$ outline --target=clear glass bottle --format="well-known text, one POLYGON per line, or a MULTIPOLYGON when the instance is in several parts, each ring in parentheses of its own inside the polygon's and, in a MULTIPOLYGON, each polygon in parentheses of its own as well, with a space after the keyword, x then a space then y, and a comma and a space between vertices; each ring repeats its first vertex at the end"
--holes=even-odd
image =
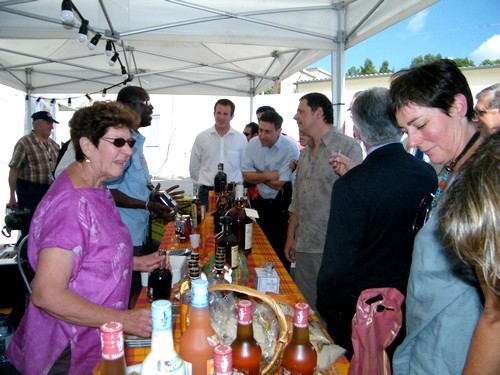
POLYGON ((232 350, 230 346, 224 345, 217 345, 214 349, 214 359, 215 375, 233 375, 232 356, 232 350))
POLYGON ((227 211, 227 216, 231 217, 232 221, 231 231, 238 237, 238 251, 246 255, 250 254, 252 249, 253 233, 253 222, 247 215, 245 209, 245 204, 243 192, 243 185, 239 184, 236 187, 236 191, 235 204, 231 209, 227 211))
POLYGON ((126 375, 126 365, 124 351, 123 327, 121 323, 117 322, 109 322, 100 326, 100 333, 102 354, 101 367, 101 375, 126 375))
POLYGON ((151 307, 152 317, 152 331, 151 350, 142 363, 141 371, 141 375, 168 374, 184 375, 185 373, 183 361, 175 350, 172 329, 172 309, 171 302, 166 300, 158 300, 153 302, 151 307))
POLYGON ((297 303, 294 309, 293 330, 291 339, 284 349, 282 363, 283 374, 296 374, 311 375, 315 374, 317 363, 317 354, 315 349, 311 343, 309 337, 309 305, 305 303, 297 303))
POLYGON ((224 187, 227 183, 227 175, 224 171, 224 164, 219 162, 218 167, 218 171, 214 178, 214 191, 217 195, 221 193, 221 185, 222 183, 224 187))
MULTIPOLYGON (((155 300, 162 299, 169 300, 170 296, 172 280, 172 275, 171 271, 165 268, 165 263, 162 261, 159 268, 150 273, 148 280, 148 289, 147 293, 148 301, 151 302, 155 300)), ((166 255, 166 250, 160 250, 160 256, 166 255)))
POLYGON ((210 271, 210 272, 207 276, 209 285, 221 284, 225 284, 229 283, 225 277, 225 251, 219 250, 215 253, 214 266, 210 271))
POLYGON ((189 311, 189 318, 190 324, 180 338, 180 354, 185 364, 186 375, 210 374, 214 374, 214 348, 218 343, 217 337, 210 323, 210 314, 208 302, 208 283, 206 280, 198 279, 192 281, 192 287, 191 291, 192 299, 191 305, 189 311))
POLYGON ((232 351, 233 369, 234 373, 250 375, 256 375, 260 374, 260 365, 262 361, 262 351, 253 334, 253 313, 252 302, 248 300, 240 300, 238 303, 238 312, 237 335, 235 339, 231 344, 232 351))
POLYGON ((231 229, 232 218, 228 216, 224 216, 220 218, 221 227, 221 231, 216 237, 216 253, 224 251, 225 255, 225 261, 226 265, 232 269, 238 269, 239 263, 238 239, 231 229))

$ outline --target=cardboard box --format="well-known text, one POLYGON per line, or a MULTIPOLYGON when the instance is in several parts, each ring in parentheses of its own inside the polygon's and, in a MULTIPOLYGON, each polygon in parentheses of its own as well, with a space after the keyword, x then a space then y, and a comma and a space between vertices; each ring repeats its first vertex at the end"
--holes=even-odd
POLYGON ((278 274, 274 268, 270 271, 268 271, 264 268, 255 268, 254 281, 255 288, 261 292, 265 293, 266 292, 270 292, 278 294, 279 292, 279 284, 280 280, 278 274))
POLYGON ((173 256, 169 256, 170 262, 172 269, 172 286, 176 283, 180 281, 180 279, 185 272, 186 271, 187 263, 187 256, 177 256, 171 255, 173 256))

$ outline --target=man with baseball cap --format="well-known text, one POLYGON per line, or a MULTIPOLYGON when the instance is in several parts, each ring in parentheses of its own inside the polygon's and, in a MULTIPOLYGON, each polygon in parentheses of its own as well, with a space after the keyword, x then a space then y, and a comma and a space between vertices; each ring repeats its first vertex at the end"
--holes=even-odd
MULTIPOLYGON (((26 135, 19 139, 14 148, 12 158, 9 164, 10 170, 8 179, 10 190, 10 196, 8 205, 10 208, 29 209, 32 215, 40 201, 49 188, 54 179, 53 176, 53 171, 60 147, 50 136, 53 129, 53 123, 60 123, 54 119, 48 111, 39 111, 32 115, 32 120, 33 129, 30 134, 26 135)), ((21 231, 21 236, 19 240, 27 234, 29 230, 29 221, 21 231)))

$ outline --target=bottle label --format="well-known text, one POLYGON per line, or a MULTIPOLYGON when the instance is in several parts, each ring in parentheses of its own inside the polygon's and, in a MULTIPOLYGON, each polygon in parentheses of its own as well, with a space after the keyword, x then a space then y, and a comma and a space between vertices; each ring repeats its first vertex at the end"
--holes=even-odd
POLYGON ((181 369, 184 365, 184 361, 178 356, 175 356, 175 357, 169 360, 163 361, 159 361, 158 365, 158 369, 160 369, 162 373, 163 372, 168 373, 174 372, 181 369))
POLYGON ((248 250, 252 248, 253 234, 253 223, 247 223, 249 224, 245 224, 245 250, 248 250))
POLYGON ((231 247, 231 268, 237 268, 239 265, 239 257, 238 246, 236 243, 236 245, 231 247))

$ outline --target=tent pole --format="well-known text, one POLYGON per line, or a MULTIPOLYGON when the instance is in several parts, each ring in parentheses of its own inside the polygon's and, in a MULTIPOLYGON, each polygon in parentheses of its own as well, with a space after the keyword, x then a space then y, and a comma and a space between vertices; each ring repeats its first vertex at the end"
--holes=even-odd
POLYGON ((250 105, 249 122, 253 121, 252 120, 252 118, 254 110, 253 111, 254 105, 255 87, 255 77, 251 77, 250 80, 251 85, 250 98, 250 105))
POLYGON ((344 127, 342 121, 342 114, 343 108, 342 97, 345 79, 344 67, 345 65, 345 43, 346 33, 345 29, 346 21, 346 11, 344 6, 337 11, 339 29, 337 31, 337 48, 335 52, 332 52, 331 58, 332 66, 331 70, 332 72, 332 103, 334 103, 334 127, 339 133, 344 133, 344 127))
POLYGON ((25 135, 30 133, 32 129, 32 123, 31 119, 32 111, 32 96, 31 98, 32 90, 32 83, 31 85, 32 78, 32 74, 33 68, 26 68, 25 71, 26 79, 26 83, 25 88, 26 92, 27 100, 25 100, 25 110, 24 133, 25 135))

